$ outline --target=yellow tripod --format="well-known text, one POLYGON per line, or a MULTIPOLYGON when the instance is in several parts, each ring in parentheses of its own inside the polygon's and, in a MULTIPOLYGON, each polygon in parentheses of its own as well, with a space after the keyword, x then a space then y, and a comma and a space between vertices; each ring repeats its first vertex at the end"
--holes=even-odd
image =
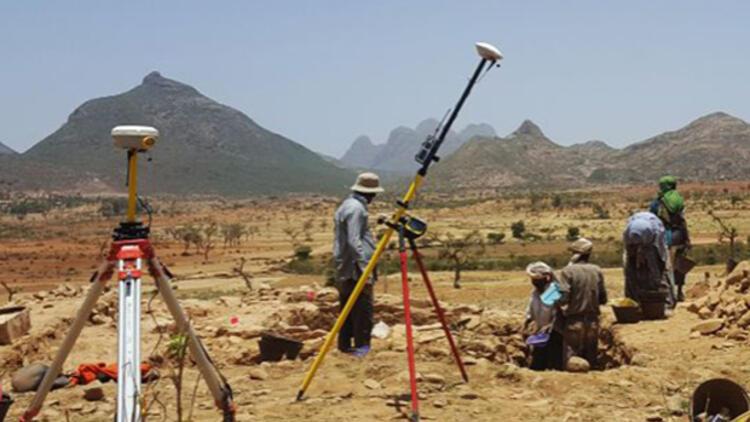
POLYGON ((326 337, 325 341, 315 358, 303 381, 297 395, 297 401, 302 399, 313 378, 354 305, 392 236, 395 228, 405 215, 409 207, 410 202, 415 198, 417 192, 426 176, 430 164, 439 160, 437 152, 464 103, 485 68, 487 72, 503 57, 500 51, 490 44, 484 43, 477 43, 476 48, 481 59, 455 107, 449 116, 447 122, 436 130, 437 136, 431 135, 424 142, 415 159, 421 165, 402 200, 397 202, 397 208, 387 224, 388 228, 379 241, 371 258, 356 284, 352 293, 331 330, 326 337))

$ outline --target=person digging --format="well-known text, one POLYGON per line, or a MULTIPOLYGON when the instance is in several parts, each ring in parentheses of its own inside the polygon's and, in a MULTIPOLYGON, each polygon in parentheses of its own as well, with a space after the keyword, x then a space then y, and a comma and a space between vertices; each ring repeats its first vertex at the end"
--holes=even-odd
POLYGON ((562 370, 564 366, 564 351, 561 321, 558 308, 555 303, 558 298, 555 294, 544 295, 548 290, 554 293, 555 276, 551 267, 543 262, 535 262, 528 265, 526 269, 527 274, 533 287, 531 293, 522 332, 530 334, 526 342, 532 347, 530 370, 562 370))
POLYGON ((624 254, 623 258, 625 282, 625 296, 639 303, 652 292, 665 292, 664 299, 670 309, 676 306, 670 279, 668 273, 668 249, 665 237, 665 229, 661 220, 650 212, 638 212, 629 218, 623 236, 624 254))
MULTIPOLYGON (((352 193, 340 204, 334 215, 334 232, 333 255, 336 277, 336 286, 339 292, 340 309, 344 308, 358 281, 374 252, 375 243, 368 225, 368 206, 377 194, 384 191, 380 185, 379 177, 373 173, 366 172, 358 175, 355 183, 351 188, 352 193)), ((372 275, 354 304, 338 335, 338 349, 342 352, 351 354, 358 357, 364 357, 370 351, 371 333, 373 325, 373 285, 377 278, 377 272, 373 271, 372 275)))
POLYGON ((565 363, 575 356, 584 359, 588 362, 590 369, 597 366, 600 309, 600 305, 606 304, 608 299, 602 271, 598 266, 588 263, 594 243, 582 237, 568 247, 574 254, 569 265, 560 270, 558 280, 562 294, 558 304, 561 313, 564 317, 564 323, 563 335, 565 346, 565 363))

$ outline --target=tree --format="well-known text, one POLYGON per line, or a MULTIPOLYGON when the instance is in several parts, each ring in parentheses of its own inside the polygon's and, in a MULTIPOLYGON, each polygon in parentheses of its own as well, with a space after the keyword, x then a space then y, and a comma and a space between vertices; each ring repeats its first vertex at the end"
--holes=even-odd
POLYGON ((736 227, 727 224, 711 210, 708 213, 717 225, 719 225, 720 230, 718 238, 720 244, 728 241, 729 252, 729 256, 726 263, 726 268, 728 274, 734 269, 737 264, 736 257, 737 250, 736 245, 736 240, 739 235, 736 227))
POLYGON ((573 227, 568 227, 566 236, 566 240, 570 241, 574 241, 578 239, 580 236, 580 229, 575 226, 571 226, 573 227))
POLYGON ((517 239, 523 239, 526 231, 525 224, 523 220, 518 221, 511 224, 511 228, 512 236, 517 239))
POLYGON ((214 249, 215 245, 214 241, 214 237, 218 232, 218 225, 215 221, 211 221, 206 225, 202 227, 203 237, 203 241, 201 244, 201 249, 203 253, 204 260, 208 260, 209 252, 214 249))
POLYGON ((470 248, 476 248, 475 255, 480 255, 484 253, 485 247, 483 240, 479 231, 475 230, 462 236, 458 236, 448 233, 442 237, 437 234, 433 235, 439 246, 438 258, 442 259, 446 259, 450 261, 452 265, 454 273, 454 288, 460 288, 461 272, 470 261, 472 257, 469 253, 470 248))
POLYGON ((224 247, 232 247, 239 246, 241 242, 242 237, 246 235, 248 232, 246 228, 243 224, 239 223, 234 223, 230 224, 222 225, 221 231, 224 241, 224 247))

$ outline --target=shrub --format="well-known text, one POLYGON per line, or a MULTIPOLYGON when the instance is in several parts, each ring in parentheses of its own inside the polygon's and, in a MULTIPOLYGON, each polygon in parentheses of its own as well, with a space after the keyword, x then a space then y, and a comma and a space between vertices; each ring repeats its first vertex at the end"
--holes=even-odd
POLYGON ((503 232, 491 232, 487 234, 487 239, 490 244, 502 244, 504 241, 505 237, 505 233, 503 232))
POLYGON ((572 227, 568 227, 566 236, 566 240, 570 241, 574 241, 578 239, 580 236, 580 230, 578 227, 574 226, 572 227))
POLYGON ((523 239, 526 230, 524 221, 520 220, 511 224, 511 228, 512 236, 517 239, 523 239))

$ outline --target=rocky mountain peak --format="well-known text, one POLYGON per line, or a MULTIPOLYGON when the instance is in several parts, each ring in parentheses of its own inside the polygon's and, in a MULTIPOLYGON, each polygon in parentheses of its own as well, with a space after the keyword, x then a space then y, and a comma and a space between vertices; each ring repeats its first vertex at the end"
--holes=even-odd
POLYGON ((546 137, 540 128, 540 127, 530 120, 526 119, 522 123, 513 133, 512 135, 523 135, 535 137, 546 137))

